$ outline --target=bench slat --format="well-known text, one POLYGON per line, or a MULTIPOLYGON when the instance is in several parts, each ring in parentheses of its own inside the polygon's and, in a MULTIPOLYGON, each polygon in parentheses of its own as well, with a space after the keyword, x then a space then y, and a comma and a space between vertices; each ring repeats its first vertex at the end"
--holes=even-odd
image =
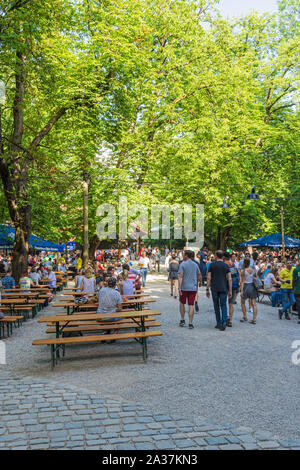
MULTIPOLYGON (((68 327, 64 328, 63 332, 71 332, 92 331, 103 331, 111 329, 126 329, 135 328, 139 325, 137 325, 133 323, 123 323, 121 324, 96 325, 80 326, 68 327)), ((161 322, 148 322, 150 323, 145 323, 145 327, 147 328, 152 327, 157 327, 161 326, 161 322)), ((57 333, 55 328, 50 328, 46 330, 47 335, 48 334, 53 334, 57 333)))
POLYGON ((67 322, 73 320, 77 321, 84 320, 98 320, 116 318, 141 317, 141 316, 146 317, 152 315, 162 315, 158 310, 138 311, 136 310, 132 311, 128 311, 121 311, 110 313, 105 314, 89 313, 87 312, 79 314, 78 313, 69 315, 61 315, 58 317, 54 316, 50 316, 40 317, 38 320, 39 323, 63 321, 67 322))
MULTIPOLYGON (((67 324, 68 322, 68 326, 83 325, 101 325, 101 320, 100 322, 96 320, 86 320, 76 321, 74 320, 69 322, 63 321, 59 321, 59 326, 62 326, 67 324)), ((117 325, 130 322, 130 318, 125 318, 120 320, 113 322, 115 321, 111 321, 110 324, 112 324, 112 323, 117 325)), ((155 317, 147 316, 145 322, 148 322, 155 321, 155 317)), ((48 321, 47 326, 53 326, 57 323, 55 321, 53 322, 49 322, 48 321)), ((136 323, 132 321, 133 324, 137 324, 136 323)), ((104 324, 103 321, 102 324, 104 324)))
POLYGON ((159 331, 149 331, 145 332, 120 333, 116 334, 107 334, 95 336, 74 337, 45 339, 39 339, 32 342, 33 345, 48 345, 63 344, 82 343, 99 342, 104 341, 124 339, 137 338, 145 338, 155 336, 161 336, 163 332, 159 331))

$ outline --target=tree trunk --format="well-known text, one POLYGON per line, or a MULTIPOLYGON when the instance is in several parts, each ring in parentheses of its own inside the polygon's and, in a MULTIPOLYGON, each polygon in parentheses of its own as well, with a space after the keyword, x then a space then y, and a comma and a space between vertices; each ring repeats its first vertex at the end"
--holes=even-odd
POLYGON ((28 269, 28 263, 27 261, 29 249, 29 240, 31 233, 31 206, 28 202, 27 191, 27 186, 24 182, 12 177, 7 162, 4 158, 0 158, 0 173, 3 185, 4 192, 7 202, 10 215, 15 231, 15 237, 13 253, 12 266, 13 276, 17 284, 20 278, 26 269, 28 269))
POLYGON ((88 176, 84 175, 83 184, 83 220, 84 224, 83 231, 83 268, 87 270, 89 258, 89 249, 88 228, 88 182, 87 177, 88 176))
POLYGON ((15 231, 15 239, 13 252, 12 265, 12 274, 17 284, 24 273, 28 271, 28 262, 29 244, 29 240, 31 233, 31 209, 30 205, 28 205, 20 210, 21 214, 20 220, 14 221, 15 231))
POLYGON ((218 249, 225 251, 227 247, 227 243, 231 229, 231 227, 228 227, 223 230, 222 232, 221 228, 218 232, 218 249))
POLYGON ((90 240, 89 253, 89 260, 92 261, 93 261, 95 252, 98 248, 100 243, 99 237, 98 239, 97 235, 94 235, 91 241, 90 240))

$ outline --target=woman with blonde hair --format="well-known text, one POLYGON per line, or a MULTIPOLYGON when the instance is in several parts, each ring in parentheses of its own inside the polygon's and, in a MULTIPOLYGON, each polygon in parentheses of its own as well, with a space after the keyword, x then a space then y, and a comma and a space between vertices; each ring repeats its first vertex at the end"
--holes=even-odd
POLYGON ((75 289, 79 289, 81 288, 81 284, 84 277, 85 271, 85 270, 81 268, 76 275, 74 279, 75 289))
POLYGON ((93 270, 90 268, 89 267, 86 271, 81 283, 80 289, 82 293, 83 292, 87 293, 89 295, 94 295, 96 288, 96 280, 93 274, 93 270))
POLYGON ((129 271, 125 269, 123 269, 123 270, 119 276, 118 288, 121 295, 126 297, 135 295, 134 294, 134 289, 132 281, 128 278, 129 271))

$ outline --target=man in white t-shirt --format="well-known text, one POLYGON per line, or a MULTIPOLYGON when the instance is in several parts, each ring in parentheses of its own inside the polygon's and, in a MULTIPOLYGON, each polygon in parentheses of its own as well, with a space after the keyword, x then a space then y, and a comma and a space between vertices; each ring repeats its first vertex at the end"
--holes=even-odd
POLYGON ((139 260, 139 265, 142 277, 142 286, 145 287, 146 283, 146 279, 148 271, 148 270, 152 271, 152 267, 150 259, 147 257, 145 252, 143 252, 139 260))
POLYGON ((52 268, 50 265, 47 269, 48 275, 48 283, 50 288, 56 288, 56 276, 54 272, 53 273, 52 268))
POLYGON ((36 267, 33 267, 30 273, 29 272, 29 276, 35 284, 37 287, 39 284, 40 279, 41 281, 41 276, 37 271, 36 267))

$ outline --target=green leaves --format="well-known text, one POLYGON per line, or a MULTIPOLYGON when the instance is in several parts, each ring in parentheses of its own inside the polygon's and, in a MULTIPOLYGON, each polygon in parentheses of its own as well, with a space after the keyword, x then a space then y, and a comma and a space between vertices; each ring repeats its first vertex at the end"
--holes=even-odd
MULTIPOLYGON (((96 1, 38 0, 9 12, 3 3, 0 10, 5 13, 1 20, 0 79, 7 83, 7 103, 1 110, 1 123, 6 159, 10 158, 9 140, 13 124, 12 107, 15 95, 16 50, 22 50, 26 59, 26 75, 22 148, 28 149, 39 132, 62 110, 59 117, 34 151, 28 177, 29 196, 33 206, 33 228, 36 233, 57 241, 73 236, 82 237, 82 173, 87 170, 91 177, 89 208, 90 236, 95 234, 97 205, 104 202, 117 203, 119 195, 127 195, 130 203, 205 203, 206 237, 213 244, 221 230, 228 230, 230 245, 257 235, 258 227, 263 224, 267 230, 278 230, 281 196, 286 207, 287 231, 296 236, 299 209, 298 196, 299 162, 299 111, 297 105, 299 41, 298 0, 279 1, 279 15, 262 16, 255 14, 231 22, 220 18, 206 7, 209 2, 155 0, 150 4, 144 0, 96 1), (258 201, 245 200, 254 183, 262 199, 258 201), (225 214, 220 208, 224 196, 229 196, 229 209, 225 214)), ((19 160, 24 162, 28 154, 20 148, 19 160)))

